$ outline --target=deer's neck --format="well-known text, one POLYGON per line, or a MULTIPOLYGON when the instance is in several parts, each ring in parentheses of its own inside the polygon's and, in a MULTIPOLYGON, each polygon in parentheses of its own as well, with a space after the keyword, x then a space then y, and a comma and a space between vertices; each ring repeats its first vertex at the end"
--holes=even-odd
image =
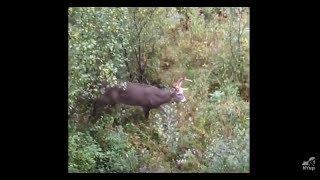
POLYGON ((171 102, 174 96, 172 92, 169 90, 168 90, 164 91, 164 92, 160 94, 158 103, 161 104, 163 104, 171 102))

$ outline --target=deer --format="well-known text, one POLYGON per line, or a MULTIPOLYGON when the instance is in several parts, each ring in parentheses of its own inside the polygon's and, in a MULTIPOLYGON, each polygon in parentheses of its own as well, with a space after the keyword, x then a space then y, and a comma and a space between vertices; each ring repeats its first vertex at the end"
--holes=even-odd
POLYGON ((133 106, 139 106, 143 109, 144 116, 147 120, 149 117, 149 111, 152 109, 159 109, 162 113, 166 114, 161 105, 172 102, 181 103, 186 101, 184 94, 184 90, 188 90, 185 88, 181 88, 184 81, 192 82, 192 80, 185 78, 187 77, 183 77, 178 79, 175 83, 173 83, 171 87, 166 89, 161 89, 155 86, 150 85, 146 84, 134 83, 129 82, 121 85, 111 86, 113 87, 106 87, 104 84, 104 93, 98 98, 94 101, 93 106, 92 116, 96 117, 101 108, 106 106, 113 107, 117 104, 123 104, 133 106))

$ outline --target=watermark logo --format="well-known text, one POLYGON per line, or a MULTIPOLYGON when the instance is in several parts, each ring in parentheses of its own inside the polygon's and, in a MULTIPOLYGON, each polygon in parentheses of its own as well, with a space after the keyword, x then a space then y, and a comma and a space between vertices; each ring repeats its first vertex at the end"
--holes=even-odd
POLYGON ((303 161, 302 165, 302 169, 305 170, 309 170, 314 171, 315 169, 315 157, 310 157, 309 160, 305 161, 303 161))

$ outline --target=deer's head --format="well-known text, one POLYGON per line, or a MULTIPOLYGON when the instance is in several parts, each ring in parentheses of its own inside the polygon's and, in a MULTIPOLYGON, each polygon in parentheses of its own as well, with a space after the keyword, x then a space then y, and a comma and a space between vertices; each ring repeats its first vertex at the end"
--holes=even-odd
POLYGON ((186 88, 182 88, 182 84, 184 81, 188 81, 192 82, 191 80, 186 78, 187 77, 182 77, 184 78, 180 78, 178 81, 174 83, 172 88, 171 89, 171 94, 173 98, 172 99, 176 102, 185 102, 186 100, 185 96, 184 95, 184 90, 188 90, 186 88))

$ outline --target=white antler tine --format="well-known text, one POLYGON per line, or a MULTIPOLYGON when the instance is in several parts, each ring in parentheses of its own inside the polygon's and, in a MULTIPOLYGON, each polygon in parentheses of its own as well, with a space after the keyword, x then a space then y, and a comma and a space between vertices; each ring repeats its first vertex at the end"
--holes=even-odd
POLYGON ((186 81, 193 82, 192 80, 185 78, 186 81))

